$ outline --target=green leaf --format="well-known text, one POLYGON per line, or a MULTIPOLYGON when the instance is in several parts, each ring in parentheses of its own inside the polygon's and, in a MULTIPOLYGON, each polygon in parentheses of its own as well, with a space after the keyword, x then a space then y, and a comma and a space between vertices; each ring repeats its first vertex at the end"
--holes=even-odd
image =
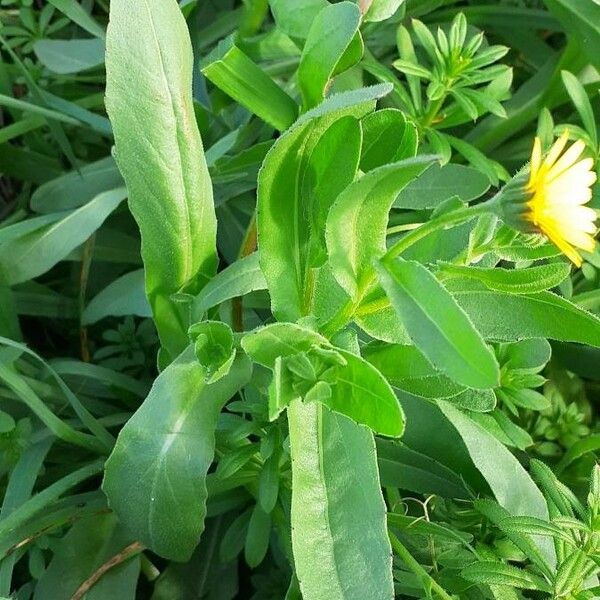
POLYGON ((480 389, 496 387, 499 383, 499 368, 493 352, 487 345, 468 317, 448 292, 425 267, 414 261, 395 260, 379 263, 376 267, 383 287, 415 345, 437 369, 455 381, 466 386, 480 389))
POLYGON ((275 360, 273 367, 273 377, 268 389, 268 399, 269 417, 270 421, 276 420, 283 411, 288 407, 292 400, 300 398, 300 393, 293 388, 293 374, 287 367, 286 360, 279 355, 275 360))
POLYGON ((328 345, 328 340, 315 331, 293 323, 274 323, 258 329, 245 335, 241 341, 242 348, 254 361, 262 365, 273 369, 277 358, 294 355, 308 350, 314 346, 323 344, 328 345))
POLYGON ((557 18, 567 32, 583 51, 587 58, 597 69, 600 65, 600 60, 598 56, 597 49, 600 39, 600 6, 595 2, 572 2, 568 0, 544 0, 545 4, 553 16, 557 18))
POLYGON ((367 8, 363 18, 365 22, 378 22, 386 20, 394 15, 403 3, 406 0, 368 0, 365 2, 361 0, 360 4, 364 4, 367 8))
POLYGON ((351 2, 344 1, 338 4, 325 6, 315 17, 308 32, 298 69, 298 83, 303 99, 303 106, 305 110, 314 107, 322 101, 326 94, 328 84, 342 56, 354 37, 360 24, 361 17, 359 8, 351 2))
POLYGON ((348 363, 343 366, 336 367, 332 374, 331 398, 320 400, 332 410, 348 417, 357 423, 368 426, 376 433, 392 437, 400 437, 404 430, 404 414, 400 404, 389 384, 377 369, 362 358, 352 353, 341 349, 335 348, 348 363))
POLYGON ((464 202, 480 197, 489 189, 490 183, 487 177, 479 171, 473 168, 460 165, 450 164, 442 166, 434 164, 420 177, 407 186, 398 196, 394 204, 395 208, 425 209, 437 207, 451 198, 457 196, 464 202))
POLYGON ((535 517, 527 516, 514 516, 503 519, 499 524, 500 528, 507 533, 512 533, 522 535, 533 535, 550 537, 562 540, 571 545, 575 545, 576 541, 562 529, 553 523, 535 517))
POLYGON ((417 151, 418 138, 415 124, 405 119, 404 114, 399 110, 391 108, 386 108, 367 115, 362 121, 363 135, 363 140, 360 165, 361 170, 366 172, 389 163, 395 162, 414 157, 417 151))
POLYGON ((89 302, 82 315, 82 324, 87 325, 92 324, 108 316, 121 316, 134 315, 142 317, 152 317, 151 309, 144 291, 144 275, 143 270, 136 270, 121 276, 107 286, 89 302))
POLYGON ((241 50, 236 46, 232 38, 225 38, 203 62, 201 69, 206 78, 243 106, 280 131, 284 131, 296 120, 298 109, 296 102, 266 73, 241 50))
POLYGON ((42 39, 35 42, 33 48, 38 59, 50 71, 63 75, 77 73, 102 65, 104 61, 105 48, 103 39, 91 38, 89 39, 72 39, 68 40, 48 39, 42 39))
POLYGON ((120 432, 116 445, 106 464, 103 489, 119 519, 139 540, 161 556, 182 561, 189 559, 203 530, 206 511, 206 474, 213 460, 214 446, 214 433, 218 416, 225 403, 249 380, 250 372, 248 361, 244 359, 236 360, 227 376, 210 385, 205 383, 205 371, 196 359, 191 345, 159 375, 145 401, 120 432))
MULTIPOLYGON (((509 528, 503 530, 509 540, 544 574, 548 577, 552 577, 554 569, 548 564, 547 558, 542 553, 531 537, 514 532, 509 528)), ((510 512, 492 499, 480 499, 474 500, 474 508, 479 512, 494 525, 500 528, 502 523, 512 518, 510 512)))
POLYGON ((292 498, 291 511, 292 543, 295 569, 303 596, 312 600, 336 600, 357 599, 390 600, 393 596, 391 549, 386 530, 385 507, 381 493, 373 437, 370 431, 341 416, 330 413, 326 407, 316 403, 305 404, 296 400, 288 408, 288 416, 292 465, 292 498))
MULTIPOLYGON (((53 547, 54 553, 50 563, 35 587, 34 600, 64 600, 71 597, 82 583, 90 577, 107 561, 111 559, 134 541, 133 537, 123 529, 114 514, 101 514, 77 520, 64 536, 53 547)), ((140 556, 134 556, 119 568, 110 569, 98 581, 85 596, 88 600, 101 600, 108 597, 113 597, 125 600, 134 600, 140 568, 140 556)), ((139 554, 140 549, 134 554, 139 554)))
POLYGON ((575 549, 562 561, 558 567, 554 584, 554 592, 557 597, 566 596, 571 592, 580 588, 589 575, 588 569, 590 562, 585 552, 581 549, 575 549))
POLYGON ((81 167, 79 171, 73 170, 40 186, 31 196, 30 205, 31 209, 38 213, 46 214, 58 211, 73 209, 83 205, 90 201, 99 194, 123 186, 123 180, 113 158, 110 156, 81 167))
POLYGON ((561 73, 563 83, 574 105, 580 116, 585 129, 591 138, 595 149, 598 143, 598 139, 595 116, 589 99, 586 90, 577 77, 568 71, 563 70, 561 73))
POLYGON ((194 598, 201 598, 211 594, 220 600, 233 600, 238 592, 237 563, 221 561, 219 555, 219 544, 225 533, 228 523, 225 517, 218 517, 208 520, 199 545, 188 563, 178 563, 172 562, 163 570, 154 585, 154 590, 150 600, 190 600, 194 598))
POLYGON ((520 589, 536 590, 549 592, 550 588, 547 582, 543 579, 524 570, 510 565, 495 561, 479 561, 461 570, 461 575, 466 579, 475 583, 485 584, 504 585, 520 589))
POLYGON ((220 543, 220 558, 222 562, 231 561, 241 552, 244 547, 249 521, 252 514, 252 507, 237 516, 233 521, 223 536, 220 543))
POLYGON ((91 34, 99 38, 104 38, 105 34, 104 30, 76 0, 49 0, 49 2, 68 17, 72 21, 91 34))
POLYGON ((312 299, 314 273, 312 269, 323 264, 325 257, 325 248, 323 232, 325 219, 330 206, 337 196, 353 179, 357 169, 361 144, 360 126, 353 115, 359 117, 373 108, 373 102, 368 100, 354 106, 337 108, 334 97, 299 120, 297 124, 278 139, 265 158, 258 180, 258 241, 261 267, 269 286, 273 312, 279 320, 295 321, 309 312, 312 299))
POLYGON ((269 0, 269 5, 272 12, 278 29, 279 29, 290 37, 302 40, 306 39, 313 21, 318 13, 330 4, 325 0, 269 0))
POLYGON ((183 290, 195 294, 216 271, 216 227, 211 184, 192 105, 192 76, 193 60, 187 25, 175 0, 142 0, 133 4, 126 0, 111 1, 107 43, 106 67, 107 71, 106 105, 114 130, 117 162, 128 187, 130 208, 140 228, 146 279, 146 289, 162 344, 172 360, 187 345, 186 324, 181 308, 171 300, 171 295, 183 290))
MULTIPOLYGON (((438 401, 438 405, 446 417, 460 435, 466 446, 473 463, 486 480, 499 504, 512 515, 523 515, 536 517, 546 521, 550 518, 544 497, 529 475, 509 450, 484 429, 469 417, 446 401, 438 401)), ((551 544, 545 539, 535 541, 551 565, 554 561, 554 552, 551 544)))
POLYGON ((496 406, 496 396, 494 390, 490 389, 480 390, 467 388, 462 392, 447 399, 451 403, 456 406, 477 413, 483 413, 493 411, 496 406))
POLYGON ((218 321, 204 321, 191 326, 188 333, 194 344, 194 349, 197 360, 205 370, 205 383, 211 384, 226 376, 229 372, 236 356, 233 333, 230 327, 225 323, 218 321))
POLYGON ((2 232, 2 242, 0 242, 0 271, 9 285, 20 283, 36 277, 48 271, 91 236, 126 197, 127 193, 123 187, 115 190, 101 193, 85 205, 71 212, 42 216, 5 228, 2 232), (14 237, 10 236, 13 228, 21 234, 14 237), (42 225, 33 230, 36 224, 42 225))
POLYGON ((594 434, 587 437, 576 441, 567 451, 561 459, 556 467, 556 472, 559 476, 563 472, 566 467, 582 456, 588 453, 597 451, 600 447, 600 434, 594 434))
POLYGON ((271 513, 276 505, 279 491, 279 452, 275 451, 264 463, 260 474, 258 486, 258 500, 261 506, 266 513, 271 513))
POLYGON ((578 307, 567 300, 549 292, 516 295, 484 290, 453 292, 455 299, 485 338, 503 341, 510 341, 528 338, 548 338, 560 341, 577 342, 593 346, 600 347, 600 319, 578 307))
POLYGON ((271 518, 269 514, 263 510, 259 504, 256 504, 253 510, 249 522, 244 550, 246 562, 252 568, 257 567, 263 560, 268 549, 271 529, 271 518))
POLYGON ((205 312, 210 308, 233 298, 243 296, 250 292, 265 289, 267 285, 259 264, 259 256, 257 252, 240 259, 230 265, 211 279, 195 298, 192 307, 192 311, 194 319, 200 319, 205 312))
POLYGON ((488 414, 483 414, 471 413, 471 418, 490 434, 506 446, 511 447, 515 447, 521 450, 525 450, 533 445, 533 440, 529 434, 515 423, 502 411, 497 409, 488 414))
POLYGON ((550 359, 552 354, 552 348, 547 340, 543 338, 533 338, 504 345, 500 347, 501 362, 512 371, 531 373, 537 373, 543 368, 550 359))
POLYGON ((448 263, 440 263, 440 270, 445 275, 475 279, 481 282, 490 289, 509 293, 522 294, 537 293, 557 286, 570 274, 570 265, 563 263, 556 263, 517 269, 505 269, 497 267, 491 268, 456 265, 448 263))
POLYGON ((430 399, 441 398, 451 398, 465 392, 466 388, 437 371, 418 349, 414 346, 394 344, 383 344, 379 342, 374 342, 366 346, 363 350, 363 354, 367 360, 377 368, 394 386, 414 395, 430 399))
POLYGON ((377 439, 377 453, 381 482, 384 487, 394 487, 426 495, 435 494, 450 498, 469 498, 469 492, 461 476, 442 464, 430 457, 407 447, 403 444, 395 442, 377 439))
POLYGON ((399 192, 411 181, 420 175, 432 162, 434 158, 425 156, 399 162, 372 170, 348 186, 339 196, 332 207, 327 218, 326 235, 329 263, 338 282, 354 301, 359 301, 367 290, 373 279, 372 260, 382 256, 386 249, 386 232, 390 208, 399 192))

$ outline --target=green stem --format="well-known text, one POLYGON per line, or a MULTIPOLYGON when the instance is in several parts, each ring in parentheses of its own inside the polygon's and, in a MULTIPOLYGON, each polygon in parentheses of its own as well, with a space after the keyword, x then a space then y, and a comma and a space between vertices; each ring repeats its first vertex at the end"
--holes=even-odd
POLYGON ((394 534, 390 533, 389 535, 392 546, 394 550, 407 566, 421 581, 423 585, 424 591, 427 591, 426 585, 430 586, 432 590, 436 592, 439 597, 443 600, 454 600, 427 572, 414 558, 407 549, 394 534))
POLYGON ((447 96, 447 91, 437 101, 431 102, 427 111, 422 120, 421 124, 422 130, 430 127, 442 107, 445 100, 447 96))

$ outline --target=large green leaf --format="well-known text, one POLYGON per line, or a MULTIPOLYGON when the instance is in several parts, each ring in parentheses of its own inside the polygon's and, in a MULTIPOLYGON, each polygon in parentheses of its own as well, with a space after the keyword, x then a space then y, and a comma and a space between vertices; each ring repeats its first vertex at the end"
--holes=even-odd
MULTIPOLYGON (((512 515, 526 515, 548 520, 548 510, 544 497, 529 475, 509 450, 493 436, 477 423, 446 401, 439 401, 439 407, 460 435, 467 448, 472 461, 483 476, 492 490, 497 501, 512 515)), ((551 562, 555 559, 552 544, 548 539, 536 539, 540 548, 551 562)))
POLYGON ((204 525, 206 510, 206 475, 213 459, 217 418, 223 406, 248 380, 250 375, 249 362, 244 358, 235 360, 227 376, 210 385, 205 382, 205 370, 196 359, 193 347, 189 347, 159 375, 145 401, 121 431, 114 449, 106 464, 103 488, 109 499, 110 505, 121 521, 139 540, 161 556, 177 560, 187 560, 197 544, 204 525))
POLYGON ((373 437, 370 431, 341 416, 332 413, 319 403, 306 403, 296 400, 288 407, 288 416, 292 465, 292 496, 291 517, 294 564, 304 600, 391 600, 394 596, 392 577, 392 555, 386 529, 385 506, 381 493, 373 437))
POLYGON ((298 70, 298 83, 302 95, 304 108, 308 109, 320 103, 325 96, 328 84, 342 56, 352 41, 360 25, 361 15, 358 6, 347 1, 327 6, 317 14, 312 23, 305 42, 298 70))
POLYGON ((192 104, 192 78, 193 56, 187 27, 176 0, 142 0, 132 3, 127 0, 114 0, 110 6, 110 19, 107 35, 106 67, 107 71, 106 104, 114 131, 117 162, 128 187, 130 208, 140 228, 146 279, 146 289, 163 346, 172 360, 185 346, 187 324, 182 310, 170 299, 171 295, 182 290, 195 294, 216 270, 216 225, 210 180, 192 104))
POLYGON ((361 142, 360 127, 356 119, 374 108, 374 97, 363 96, 355 92, 331 98, 299 120, 297 124, 278 139, 265 158, 258 180, 258 237, 261 267, 269 286, 274 314, 280 320, 294 321, 309 312, 313 293, 314 267, 319 267, 325 260, 324 221, 330 206, 340 192, 353 180, 358 164, 361 142), (348 103, 349 97, 357 100, 348 103))
POLYGON ((338 282, 355 301, 359 301, 367 290, 373 278, 372 260, 385 254, 386 244, 386 231, 390 209, 399 192, 411 181, 420 175, 432 162, 433 158, 425 156, 407 160, 375 169, 366 174, 350 185, 342 192, 329 212, 326 227, 326 239, 331 269, 338 282))
POLYGON ((480 389, 496 387, 499 383, 499 367, 493 352, 487 345, 467 315, 448 292, 423 265, 413 261, 394 260, 378 264, 377 269, 382 285, 415 345, 437 369, 455 381, 466 386, 480 389))
POLYGON ((501 341, 511 341, 528 338, 548 338, 560 341, 576 342, 600 347, 600 319, 565 299, 550 292, 542 292, 535 294, 510 294, 480 289, 467 291, 458 291, 453 293, 455 299, 485 338, 501 341))

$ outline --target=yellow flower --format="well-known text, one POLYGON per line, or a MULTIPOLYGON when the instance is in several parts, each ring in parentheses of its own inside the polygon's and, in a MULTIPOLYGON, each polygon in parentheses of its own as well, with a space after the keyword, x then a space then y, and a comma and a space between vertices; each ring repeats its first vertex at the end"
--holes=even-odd
POLYGON ((566 130, 555 142, 545 158, 542 157, 541 142, 536 136, 531 157, 529 179, 526 185, 526 192, 530 194, 523 217, 548 238, 577 266, 581 266, 582 260, 577 248, 590 252, 594 251, 596 230, 595 221, 597 217, 595 210, 584 205, 589 202, 592 196, 591 187, 596 180, 596 174, 593 169, 593 158, 580 158, 585 146, 584 141, 578 140, 563 154, 568 138, 566 130))

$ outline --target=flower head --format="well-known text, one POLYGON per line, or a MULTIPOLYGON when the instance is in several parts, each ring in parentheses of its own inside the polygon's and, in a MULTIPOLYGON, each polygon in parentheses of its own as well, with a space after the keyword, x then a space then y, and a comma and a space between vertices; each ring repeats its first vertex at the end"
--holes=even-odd
POLYGON ((595 210, 585 205, 589 202, 592 196, 591 187, 596 180, 596 174, 593 169, 593 158, 580 158, 585 148, 584 141, 578 140, 565 151, 569 133, 565 131, 555 142, 546 156, 542 157, 541 142, 536 136, 531 157, 528 182, 524 185, 528 196, 522 216, 533 228, 546 236, 577 266, 581 266, 582 259, 577 249, 590 252, 594 250, 596 228, 595 221, 597 217, 595 210))

